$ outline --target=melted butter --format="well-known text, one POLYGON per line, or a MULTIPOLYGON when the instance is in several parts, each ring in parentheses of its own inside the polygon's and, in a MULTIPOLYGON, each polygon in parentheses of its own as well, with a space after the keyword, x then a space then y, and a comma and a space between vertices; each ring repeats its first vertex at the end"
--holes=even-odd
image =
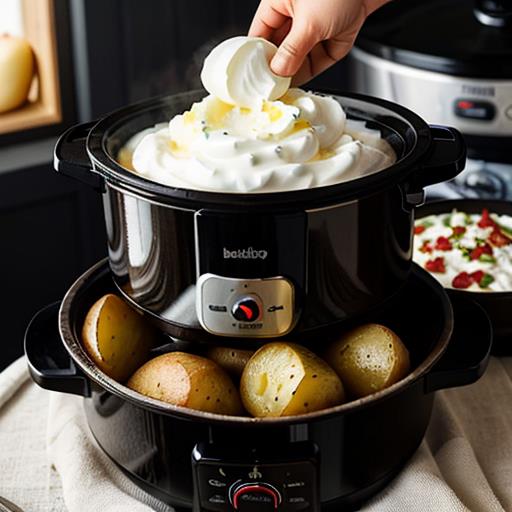
POLYGON ((191 111, 188 111, 184 113, 183 116, 184 123, 190 125, 194 123, 196 119, 196 117, 195 112, 191 111))
POLYGON ((215 98, 208 107, 206 111, 206 122, 209 128, 216 129, 221 129, 223 126, 223 121, 225 117, 234 107, 234 106, 226 103, 216 98, 215 98))
POLYGON ((280 99, 278 100, 287 105, 293 105, 294 102, 296 98, 292 97, 292 95, 287 92, 283 96, 279 98, 280 99))
POLYGON ((176 141, 172 140, 168 141, 168 146, 174 156, 178 158, 187 158, 189 157, 189 153, 187 148, 183 146, 180 146, 176 141))
POLYGON ((270 121, 270 122, 274 122, 278 120, 283 116, 283 112, 276 106, 272 104, 272 102, 265 101, 262 108, 262 111, 268 114, 270 121))
POLYGON ((295 122, 290 134, 294 134, 299 132, 305 129, 307 129, 311 128, 311 124, 306 120, 304 119, 300 119, 295 122))
POLYGON ((328 149, 322 148, 321 148, 313 158, 308 161, 311 162, 329 159, 337 154, 333 151, 328 149))
POLYGON ((123 167, 131 171, 135 171, 134 166, 133 168, 132 158, 133 152, 129 149, 125 147, 119 151, 117 159, 118 163, 123 167))

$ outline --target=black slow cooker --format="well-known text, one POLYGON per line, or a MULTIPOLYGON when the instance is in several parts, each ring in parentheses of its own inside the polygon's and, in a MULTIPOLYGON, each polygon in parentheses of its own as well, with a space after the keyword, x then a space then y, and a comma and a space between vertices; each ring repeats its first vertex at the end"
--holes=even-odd
POLYGON ((55 151, 55 167, 61 172, 87 182, 102 192, 109 247, 109 261, 115 284, 126 299, 153 319, 166 332, 179 339, 217 342, 219 336, 242 340, 285 336, 302 342, 319 336, 346 320, 366 312, 386 300, 403 286, 411 272, 413 211, 423 200, 423 187, 451 178, 463 169, 466 149, 459 133, 452 128, 429 126, 414 113, 393 103, 359 95, 335 96, 351 119, 364 121, 369 128, 378 129, 398 156, 395 164, 381 171, 335 185, 296 191, 254 194, 220 193, 172 188, 149 181, 120 166, 116 160, 119 151, 130 137, 144 129, 168 120, 204 96, 203 90, 143 102, 120 110, 97 122, 73 127, 60 138, 55 151))
MULTIPOLYGON (((488 318, 478 305, 457 295, 450 301, 443 288, 427 272, 416 266, 400 292, 360 320, 382 323, 393 329, 408 347, 411 358, 411 373, 401 381, 384 390, 361 399, 313 413, 279 418, 257 418, 225 416, 173 406, 141 395, 116 382, 100 371, 82 348, 80 334, 86 313, 99 296, 116 290, 107 262, 103 261, 94 266, 73 284, 61 304, 55 304, 43 310, 33 319, 26 333, 25 349, 32 378, 43 388, 83 396, 85 413, 91 432, 104 452, 139 486, 170 505, 197 512, 238 510, 263 512, 267 510, 314 512, 352 510, 381 489, 398 473, 419 445, 429 422, 435 390, 475 382, 483 372, 488 360, 492 334, 488 318)), ((172 350, 164 336, 164 345, 153 352, 172 350)), ((324 341, 320 338, 313 345, 320 350, 324 341)), ((196 350, 201 350, 200 343, 188 343, 196 350)))
POLYGON ((33 380, 46 389, 82 395, 89 428, 105 453, 139 486, 172 506, 200 511, 309 511, 353 509, 387 484, 397 474, 417 448, 429 422, 435 390, 474 382, 485 371, 492 335, 488 317, 478 305, 459 296, 451 300, 434 278, 411 262, 414 208, 423 202, 423 187, 455 176, 464 167, 465 145, 456 129, 428 125, 413 112, 389 102, 358 95, 336 96, 349 118, 364 121, 369 128, 378 129, 397 154, 396 163, 384 170, 336 185, 289 192, 254 194, 232 194, 170 188, 147 180, 121 167, 115 159, 129 137, 190 107, 205 92, 194 92, 145 102, 117 111, 98 122, 74 127, 61 137, 55 151, 56 170, 87 182, 102 192, 109 245, 109 260, 98 263, 74 283, 61 303, 48 307, 34 318, 26 333, 25 348, 33 380), (83 350, 80 335, 86 313, 103 293, 118 292, 162 328, 162 340, 152 355, 177 349, 201 353, 211 344, 257 343, 268 337, 288 337, 321 353, 328 341, 359 322, 379 322, 393 329, 409 348, 412 373, 391 387, 358 400, 308 414, 278 418, 256 418, 218 415, 174 406, 136 393, 102 373, 83 350))

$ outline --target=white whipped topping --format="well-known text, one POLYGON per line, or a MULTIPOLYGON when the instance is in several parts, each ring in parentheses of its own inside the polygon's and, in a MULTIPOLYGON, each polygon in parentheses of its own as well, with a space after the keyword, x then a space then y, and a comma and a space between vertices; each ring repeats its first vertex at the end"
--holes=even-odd
POLYGON ((368 130, 362 122, 348 120, 340 104, 333 98, 296 89, 288 90, 289 80, 285 83, 270 71, 268 63, 275 50, 267 50, 269 43, 261 39, 241 37, 226 41, 213 50, 205 61, 202 77, 205 86, 211 94, 192 106, 190 110, 171 119, 168 126, 156 127, 142 136, 138 134, 128 142, 118 157, 120 162, 146 178, 172 187, 232 193, 255 193, 293 190, 324 186, 338 183, 380 170, 393 164, 396 157, 388 143, 381 138, 379 131, 368 130))
POLYGON ((264 39, 240 36, 226 40, 213 49, 210 54, 206 57, 201 74, 202 83, 207 91, 228 104, 252 108, 258 108, 264 100, 275 100, 284 95, 290 86, 291 78, 278 76, 271 71, 269 63, 278 48, 272 43, 264 39))

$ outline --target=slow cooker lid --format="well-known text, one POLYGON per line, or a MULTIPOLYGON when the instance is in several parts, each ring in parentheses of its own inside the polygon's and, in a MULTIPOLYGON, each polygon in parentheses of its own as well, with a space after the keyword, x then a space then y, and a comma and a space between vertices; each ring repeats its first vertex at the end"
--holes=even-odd
POLYGON ((512 4, 504 0, 435 0, 426 2, 422 0, 395 0, 377 11, 368 18, 356 42, 357 46, 370 53, 401 64, 432 71, 453 75, 480 78, 512 78, 512 4))

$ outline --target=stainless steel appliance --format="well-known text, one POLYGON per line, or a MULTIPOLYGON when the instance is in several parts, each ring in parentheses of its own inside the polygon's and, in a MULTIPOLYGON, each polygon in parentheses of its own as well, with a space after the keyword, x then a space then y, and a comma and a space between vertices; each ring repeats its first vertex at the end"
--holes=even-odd
POLYGON ((428 188, 429 197, 475 197, 499 199, 512 199, 512 85, 512 3, 505 1, 436 0, 429 2, 414 0, 398 0, 387 5, 369 18, 363 28, 351 53, 352 87, 356 91, 381 97, 404 105, 418 113, 430 123, 440 123, 458 128, 464 135, 468 148, 468 164, 466 170, 452 181, 428 188))

